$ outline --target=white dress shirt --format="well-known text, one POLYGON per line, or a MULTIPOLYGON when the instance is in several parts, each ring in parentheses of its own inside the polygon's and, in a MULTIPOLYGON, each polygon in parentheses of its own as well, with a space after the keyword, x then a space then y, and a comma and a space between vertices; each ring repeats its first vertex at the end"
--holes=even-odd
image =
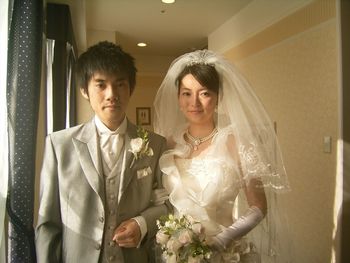
POLYGON ((124 143, 124 135, 126 131, 127 125, 126 117, 115 131, 111 131, 108 127, 106 127, 98 117, 99 116, 95 116, 95 122, 100 140, 100 144, 101 152, 102 156, 110 171, 113 167, 118 159, 120 152, 123 147, 124 143))

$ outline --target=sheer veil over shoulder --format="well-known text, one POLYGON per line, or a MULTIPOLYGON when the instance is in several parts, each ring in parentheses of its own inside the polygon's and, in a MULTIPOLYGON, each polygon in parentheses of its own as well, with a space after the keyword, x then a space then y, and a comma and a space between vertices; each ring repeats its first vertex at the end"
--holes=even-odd
POLYGON ((290 188, 273 124, 264 107, 253 91, 250 85, 238 71, 233 64, 220 55, 208 50, 199 50, 181 56, 172 63, 157 93, 154 104, 155 111, 154 118, 154 131, 164 136, 174 146, 163 155, 160 161, 160 165, 164 175, 164 185, 170 192, 168 196, 177 213, 190 213, 205 224, 209 232, 216 233, 222 226, 227 227, 248 209, 248 205, 242 189, 242 184, 248 184, 253 178, 261 181, 265 192, 268 206, 265 218, 251 231, 245 237, 254 248, 261 256, 261 262, 292 262, 291 243, 284 207, 280 203, 280 193, 290 191, 290 188), (177 77, 184 67, 192 64, 208 64, 214 66, 220 77, 220 83, 215 123, 218 132, 214 137, 210 146, 197 157, 189 158, 190 148, 184 139, 184 134, 188 124, 178 106, 178 89, 176 81, 177 77))

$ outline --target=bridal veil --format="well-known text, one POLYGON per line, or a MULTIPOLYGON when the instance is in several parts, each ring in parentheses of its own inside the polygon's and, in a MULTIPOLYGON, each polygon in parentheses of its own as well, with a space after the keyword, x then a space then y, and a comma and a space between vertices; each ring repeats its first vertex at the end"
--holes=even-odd
MULTIPOLYGON (((240 74, 234 65, 223 57, 209 50, 199 50, 181 56, 173 61, 157 93, 154 104, 155 109, 154 120, 154 131, 170 140, 174 140, 176 132, 186 127, 186 121, 178 105, 178 91, 176 79, 185 66, 198 63, 208 64, 214 66, 220 76, 220 82, 216 120, 216 126, 218 130, 229 128, 233 133, 239 155, 243 179, 247 184, 253 178, 258 178, 262 182, 268 203, 268 211, 265 218, 249 235, 254 242, 259 252, 262 256, 262 262, 291 262, 290 244, 288 226, 286 219, 285 207, 280 204, 280 193, 289 191, 290 189, 278 141, 273 124, 264 107, 245 78, 240 74)), ((236 201, 236 211, 242 211, 247 208, 243 194, 236 201)))

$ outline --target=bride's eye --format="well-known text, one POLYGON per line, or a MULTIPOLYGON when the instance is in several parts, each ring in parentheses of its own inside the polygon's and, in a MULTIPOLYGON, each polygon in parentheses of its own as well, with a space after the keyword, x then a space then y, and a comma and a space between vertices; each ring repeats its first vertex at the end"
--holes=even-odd
POLYGON ((200 94, 204 97, 209 97, 211 94, 209 91, 205 91, 200 94))

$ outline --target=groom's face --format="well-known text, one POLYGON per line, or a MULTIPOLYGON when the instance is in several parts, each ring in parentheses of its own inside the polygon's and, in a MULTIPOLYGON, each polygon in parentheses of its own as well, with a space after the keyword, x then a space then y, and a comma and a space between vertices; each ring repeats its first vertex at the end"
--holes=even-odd
POLYGON ((81 92, 84 97, 89 100, 91 106, 95 113, 100 119, 108 128, 112 130, 116 130, 125 117, 125 113, 130 97, 130 88, 129 81, 126 75, 114 74, 109 74, 102 72, 95 72, 91 78, 88 84, 88 95, 81 88, 81 92))

